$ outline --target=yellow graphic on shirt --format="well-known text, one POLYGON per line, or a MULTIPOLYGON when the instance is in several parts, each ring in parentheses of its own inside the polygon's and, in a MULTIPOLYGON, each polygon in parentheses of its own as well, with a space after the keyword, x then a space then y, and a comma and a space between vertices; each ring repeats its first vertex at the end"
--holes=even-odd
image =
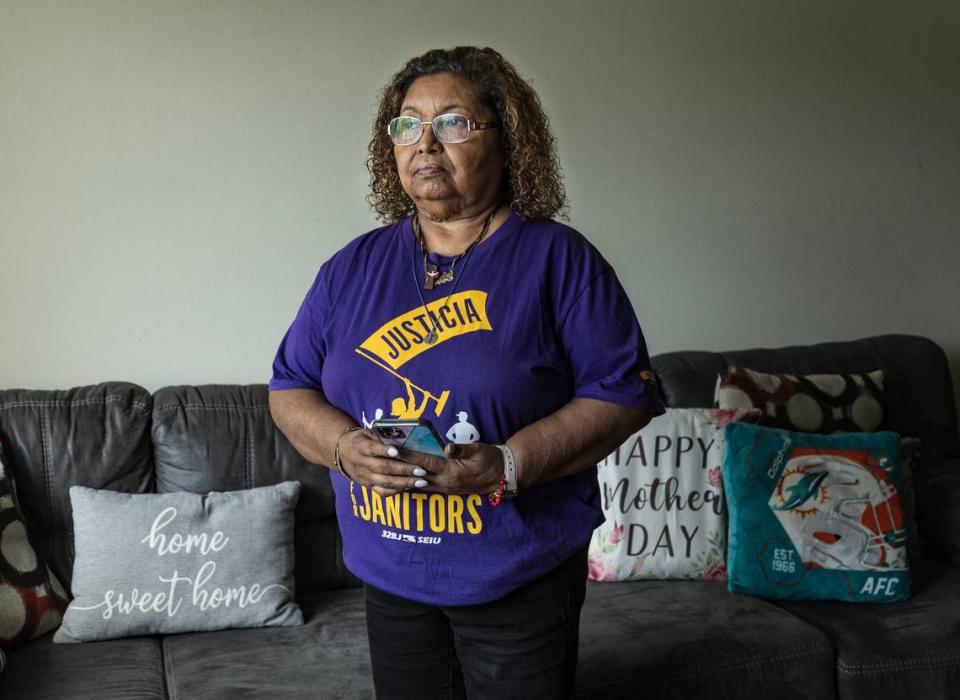
POLYGON ((359 347, 365 352, 378 358, 395 371, 412 358, 457 336, 481 330, 492 330, 486 311, 487 293, 479 290, 468 290, 451 295, 449 299, 444 298, 428 303, 426 312, 421 305, 390 320, 370 335, 359 347), (426 335, 436 324, 438 340, 433 345, 426 343, 426 335))
POLYGON ((478 535, 482 530, 483 525, 479 510, 483 499, 479 494, 453 495, 419 492, 404 492, 388 496, 383 496, 358 484, 359 498, 354 490, 354 483, 351 481, 350 490, 354 516, 371 523, 407 532, 445 534, 463 534, 478 535))
POLYGON ((440 416, 450 394, 450 390, 443 390, 438 397, 412 382, 407 378, 402 376, 378 360, 365 352, 360 348, 355 348, 356 352, 380 367, 404 383, 407 397, 399 396, 393 399, 391 403, 391 414, 394 418, 413 419, 419 419, 432 399, 435 403, 434 410, 436 416, 440 416), (420 401, 418 405, 415 390, 420 394, 420 401))
MULTIPOLYGON (((449 389, 431 390, 421 386, 396 371, 412 358, 455 337, 481 330, 493 330, 487 315, 487 292, 471 289, 431 302, 426 310, 419 306, 390 320, 375 331, 355 349, 358 354, 402 382, 403 390, 390 400, 390 417, 405 419, 419 419, 431 409, 435 417, 440 417, 448 403, 451 393, 449 389), (436 325, 438 338, 432 345, 426 342, 427 333, 436 325)), ((381 537, 421 544, 440 544, 440 534, 479 534, 484 527, 479 512, 484 499, 480 494, 450 495, 413 491, 384 496, 351 480, 350 495, 354 517, 382 526, 381 537)), ((479 439, 476 428, 472 426, 471 442, 479 439)), ((467 413, 459 411, 460 423, 466 422, 467 413)), ((376 415, 383 415, 379 408, 376 415)))

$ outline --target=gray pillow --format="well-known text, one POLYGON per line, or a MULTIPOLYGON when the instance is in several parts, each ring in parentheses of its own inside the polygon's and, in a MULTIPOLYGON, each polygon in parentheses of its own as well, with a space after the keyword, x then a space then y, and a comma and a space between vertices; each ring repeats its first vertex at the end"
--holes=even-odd
POLYGON ((53 639, 55 643, 83 642, 134 635, 303 624, 302 612, 294 600, 294 511, 302 485, 295 480, 274 485, 232 492, 144 494, 129 494, 78 486, 70 487, 76 554, 71 588, 74 596, 53 639))

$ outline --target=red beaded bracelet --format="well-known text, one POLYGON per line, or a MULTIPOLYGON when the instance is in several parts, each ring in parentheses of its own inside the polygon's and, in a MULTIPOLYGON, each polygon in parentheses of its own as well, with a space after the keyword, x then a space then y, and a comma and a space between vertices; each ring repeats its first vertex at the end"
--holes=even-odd
POLYGON ((503 499, 507 483, 505 474, 502 471, 499 478, 497 491, 488 494, 488 498, 491 506, 495 507, 499 506, 503 499))

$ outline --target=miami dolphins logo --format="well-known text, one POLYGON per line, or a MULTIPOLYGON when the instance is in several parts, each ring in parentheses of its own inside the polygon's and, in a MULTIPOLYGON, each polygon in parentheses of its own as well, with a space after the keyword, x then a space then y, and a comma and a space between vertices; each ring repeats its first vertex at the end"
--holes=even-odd
POLYGON ((770 504, 774 510, 791 511, 804 518, 817 512, 830 500, 828 490, 824 482, 828 475, 828 471, 805 471, 801 468, 786 468, 777 486, 775 496, 779 503, 770 504))

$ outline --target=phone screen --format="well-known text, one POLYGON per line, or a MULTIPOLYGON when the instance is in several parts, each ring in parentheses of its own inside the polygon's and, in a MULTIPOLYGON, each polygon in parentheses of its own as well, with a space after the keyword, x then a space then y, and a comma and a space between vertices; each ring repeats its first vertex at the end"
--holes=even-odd
POLYGON ((414 426, 408 425, 381 425, 375 422, 373 427, 384 443, 398 447, 402 447, 406 441, 410 432, 414 426))
POLYGON ((438 456, 445 457, 442 440, 438 439, 430 424, 425 421, 421 422, 400 420, 385 420, 383 421, 374 421, 373 428, 384 443, 410 450, 438 456))
POLYGON ((437 439, 429 428, 420 424, 412 430, 404 444, 403 447, 410 450, 434 455, 442 457, 445 456, 444 450, 442 445, 438 443, 437 439))

